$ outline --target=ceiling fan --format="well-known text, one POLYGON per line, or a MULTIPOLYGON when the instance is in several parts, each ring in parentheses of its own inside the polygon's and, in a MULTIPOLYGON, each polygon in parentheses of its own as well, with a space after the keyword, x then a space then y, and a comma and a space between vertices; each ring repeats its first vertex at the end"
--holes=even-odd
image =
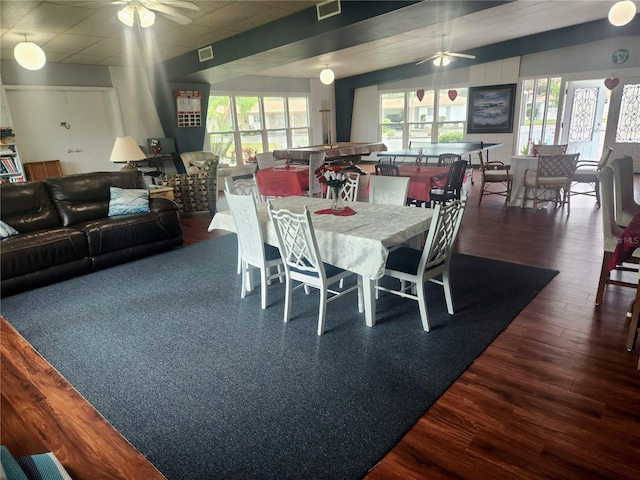
POLYGON ((186 9, 195 11, 199 11, 199 7, 193 3, 180 0, 112 0, 110 3, 114 5, 124 5, 123 9, 119 11, 117 15, 119 20, 123 23, 129 26, 133 26, 136 22, 136 18, 142 28, 153 25, 155 21, 155 12, 157 12, 165 17, 182 25, 189 24, 192 20, 188 17, 176 9, 186 9))
POLYGON ((467 54, 445 51, 444 48, 444 34, 442 38, 442 43, 441 50, 428 57, 417 62, 416 66, 429 61, 432 60, 435 66, 446 66, 450 64, 454 59, 454 57, 464 58, 471 59, 475 59, 477 56, 467 54))

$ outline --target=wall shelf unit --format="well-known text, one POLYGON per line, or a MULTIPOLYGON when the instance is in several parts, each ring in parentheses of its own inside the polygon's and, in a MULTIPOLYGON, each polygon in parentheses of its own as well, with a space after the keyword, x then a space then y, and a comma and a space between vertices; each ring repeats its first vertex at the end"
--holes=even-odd
POLYGON ((6 183, 25 182, 25 177, 22 164, 20 160, 13 132, 10 127, 0 127, 0 183, 6 183))

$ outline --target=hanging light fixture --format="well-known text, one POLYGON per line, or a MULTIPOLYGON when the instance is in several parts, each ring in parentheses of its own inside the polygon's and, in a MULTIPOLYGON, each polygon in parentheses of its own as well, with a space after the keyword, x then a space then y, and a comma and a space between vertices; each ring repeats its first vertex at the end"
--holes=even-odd
POLYGON ((319 76, 320 80, 323 84, 328 85, 332 84, 335 78, 335 75, 333 71, 327 65, 326 68, 321 71, 319 76))
POLYGON ((28 70, 40 70, 46 63, 46 56, 41 47, 34 43, 27 41, 26 35, 24 35, 25 41, 17 44, 14 49, 14 57, 19 65, 28 70))
POLYGON ((131 5, 129 4, 117 13, 118 19, 124 24, 130 27, 134 26, 136 14, 138 18, 141 27, 146 28, 152 26, 155 22, 155 14, 144 6, 140 5, 131 5))
POLYGON ((609 12, 608 17, 611 24, 615 26, 622 26, 627 24, 632 21, 636 14, 636 7, 633 1, 629 0, 622 0, 624 1, 619 1, 612 6, 609 12))

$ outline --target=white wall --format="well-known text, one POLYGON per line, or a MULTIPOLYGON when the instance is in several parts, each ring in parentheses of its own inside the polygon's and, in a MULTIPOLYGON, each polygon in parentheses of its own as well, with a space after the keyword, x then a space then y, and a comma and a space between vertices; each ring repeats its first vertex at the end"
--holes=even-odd
MULTIPOLYGON (((382 85, 357 89, 354 98, 354 110, 352 120, 352 130, 351 141, 380 141, 379 122, 379 101, 378 96, 381 91, 394 91, 407 89, 434 88, 447 87, 454 85, 461 87, 467 87, 489 85, 510 84, 518 82, 519 58, 513 58, 454 70, 441 71, 435 74, 422 76, 382 85)), ((464 141, 483 141, 489 143, 503 143, 504 147, 492 150, 490 155, 492 160, 510 161, 515 135, 511 134, 464 134, 464 141)))
POLYGON ((126 135, 133 137, 139 145, 146 147, 147 139, 157 137, 163 138, 165 135, 156 110, 149 87, 146 70, 141 68, 121 67, 110 67, 110 71, 112 82, 117 91, 124 128, 126 135))

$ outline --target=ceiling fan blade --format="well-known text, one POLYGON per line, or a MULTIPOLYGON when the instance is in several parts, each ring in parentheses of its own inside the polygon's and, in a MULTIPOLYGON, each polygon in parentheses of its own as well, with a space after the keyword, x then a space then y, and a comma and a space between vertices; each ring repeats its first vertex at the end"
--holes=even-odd
POLYGON ((420 65, 436 58, 440 56, 440 54, 435 54, 427 58, 421 60, 416 63, 415 66, 420 65))
POLYGON ((155 2, 154 1, 152 5, 151 1, 146 7, 150 9, 158 12, 170 19, 182 25, 186 25, 192 22, 192 19, 182 14, 170 7, 155 2))
POLYGON ((174 8, 185 8, 188 10, 200 11, 200 7, 193 3, 189 2, 185 2, 182 0, 163 0, 159 1, 150 0, 141 2, 150 5, 146 8, 155 8, 156 5, 163 5, 174 8))
POLYGON ((459 53, 455 53, 451 52, 447 54, 452 57, 466 58, 469 59, 474 59, 477 57, 474 55, 465 54, 459 53))

